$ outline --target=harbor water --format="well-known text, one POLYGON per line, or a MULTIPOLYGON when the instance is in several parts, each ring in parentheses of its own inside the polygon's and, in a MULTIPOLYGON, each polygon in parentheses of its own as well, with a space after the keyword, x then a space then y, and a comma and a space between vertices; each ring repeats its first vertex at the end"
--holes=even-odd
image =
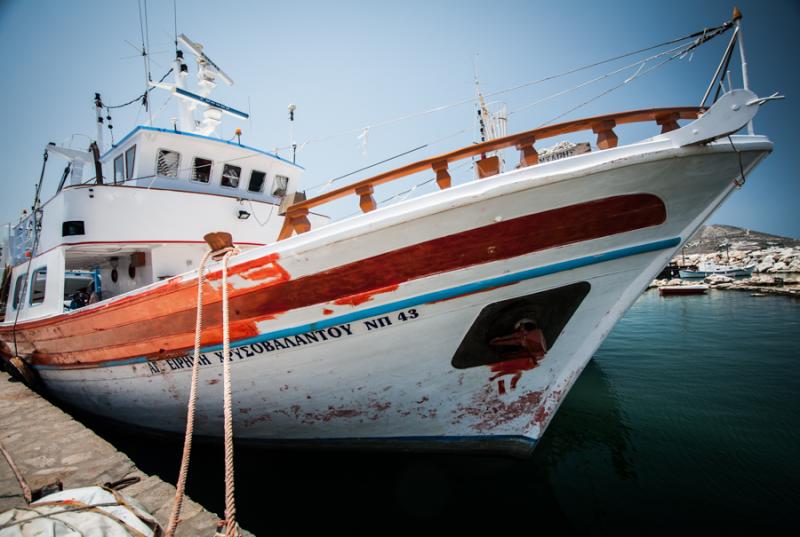
MULTIPOLYGON (((444 524, 451 530, 470 530, 487 524, 502 533, 554 526, 568 533, 601 534, 636 531, 648 534, 703 528, 716 532, 800 528, 800 301, 782 297, 752 297, 748 293, 713 290, 702 296, 660 297, 656 291, 647 291, 621 320, 576 382, 530 460, 469 456, 237 450, 237 506, 241 524, 257 535, 289 535, 321 525, 328 531, 371 535, 432 529, 444 524)), ((145 471, 175 482, 181 452, 181 442, 130 435, 102 424, 89 423, 145 471)), ((196 445, 190 470, 189 495, 208 508, 223 513, 222 446, 196 445)))

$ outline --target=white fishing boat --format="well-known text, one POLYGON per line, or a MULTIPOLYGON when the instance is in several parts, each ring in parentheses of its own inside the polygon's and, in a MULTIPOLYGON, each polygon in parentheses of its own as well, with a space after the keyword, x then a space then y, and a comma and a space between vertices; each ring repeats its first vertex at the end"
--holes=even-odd
POLYGON ((698 265, 696 270, 680 270, 679 274, 681 278, 689 279, 700 278, 705 278, 709 276, 716 275, 731 277, 750 277, 755 268, 755 265, 746 266, 746 267, 730 265, 719 265, 710 261, 704 261, 698 265))
MULTIPOLYGON (((753 133, 751 121, 766 100, 743 86, 710 99, 741 36, 738 16, 720 26, 695 33, 673 54, 685 54, 726 30, 734 34, 701 105, 628 111, 553 124, 511 135, 488 134, 484 140, 304 200, 303 168, 286 158, 215 135, 223 116, 247 116, 208 97, 217 80, 232 80, 191 40, 182 35, 181 48, 197 56, 199 89, 190 90, 182 53, 175 58, 173 81, 157 83, 180 102, 175 126, 140 125, 109 148, 103 143, 103 100, 97 95, 97 138, 87 152, 48 145, 45 155, 64 157, 70 164, 57 191, 12 228, 6 314, 0 329, 3 357, 37 379, 56 397, 92 413, 144 429, 183 433, 194 363, 198 369, 196 434, 211 437, 222 435, 223 326, 229 329, 233 427, 237 440, 274 444, 445 450, 469 449, 529 454, 584 366, 621 316, 680 247, 773 148, 768 138, 753 133), (211 262, 203 279, 204 305, 198 360, 192 360, 200 260, 208 249, 204 235, 228 231, 240 251, 227 260, 228 323, 222 322, 222 262, 211 262), (438 191, 379 208, 372 194, 383 184, 420 173, 435 176, 438 191), (578 131, 597 138, 594 147, 539 161, 536 145, 578 131), (330 223, 323 213, 325 203, 349 196, 363 213, 330 223), (652 123, 653 137, 619 145, 616 131, 628 123, 652 123), (474 161, 476 180, 453 185, 449 170, 458 161, 474 161)), ((481 119, 488 125, 493 118, 480 106, 481 119)))

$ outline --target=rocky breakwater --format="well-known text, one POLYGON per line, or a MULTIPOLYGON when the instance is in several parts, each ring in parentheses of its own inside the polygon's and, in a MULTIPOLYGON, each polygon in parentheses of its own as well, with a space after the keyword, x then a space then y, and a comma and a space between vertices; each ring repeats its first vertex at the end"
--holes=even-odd
POLYGON ((800 273, 800 248, 794 247, 769 247, 764 249, 719 251, 703 254, 693 254, 677 257, 672 260, 680 266, 696 266, 704 262, 709 262, 719 265, 732 265, 738 267, 753 267, 753 272, 770 274, 781 273, 800 273))
MULTIPOLYGON (((707 277, 702 281, 712 289, 750 292, 753 296, 774 295, 790 296, 800 298, 800 273, 790 274, 772 275, 760 274, 749 278, 737 279, 720 275, 714 275, 707 277)), ((675 278, 669 279, 654 280, 648 288, 658 288, 664 286, 697 285, 700 281, 696 279, 691 280, 675 278)))

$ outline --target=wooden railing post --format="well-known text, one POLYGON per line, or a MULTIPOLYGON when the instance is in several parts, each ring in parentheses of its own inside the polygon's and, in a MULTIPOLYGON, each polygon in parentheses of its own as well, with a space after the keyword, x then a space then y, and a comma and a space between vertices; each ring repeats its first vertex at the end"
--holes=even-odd
POLYGON ((372 211, 376 209, 377 205, 373 196, 372 195, 374 191, 373 185, 369 184, 356 189, 356 193, 360 198, 359 203, 361 210, 365 213, 372 211))
POLYGON ((475 161, 478 178, 483 179, 491 176, 496 175, 500 172, 500 163, 499 158, 496 154, 495 156, 481 158, 475 161))
POLYGON ((532 136, 521 139, 516 145, 516 149, 520 151, 520 159, 519 168, 526 167, 538 164, 539 160, 538 153, 534 146, 536 139, 532 136))
POLYGON ((595 123, 592 127, 593 132, 598 135, 597 138, 597 147, 601 149, 607 149, 616 147, 618 144, 618 138, 613 129, 616 125, 616 121, 612 120, 606 120, 595 123))
POLYGON ((311 224, 307 217, 309 210, 307 209, 302 208, 289 211, 287 215, 291 222, 293 229, 299 234, 305 233, 311 229, 311 224))
POLYGON ((307 217, 309 210, 306 208, 290 208, 285 217, 284 223, 278 237, 278 240, 282 240, 288 238, 295 232, 299 234, 305 233, 311 229, 311 224, 307 217))
POLYGON ((656 123, 661 126, 661 134, 663 134, 679 128, 677 121, 679 118, 679 114, 675 113, 667 113, 669 114, 657 115, 656 118, 656 123))
POLYGON ((432 167, 436 175, 436 182, 439 188, 443 190, 451 186, 451 177, 448 171, 448 162, 445 160, 441 161, 433 162, 432 167))

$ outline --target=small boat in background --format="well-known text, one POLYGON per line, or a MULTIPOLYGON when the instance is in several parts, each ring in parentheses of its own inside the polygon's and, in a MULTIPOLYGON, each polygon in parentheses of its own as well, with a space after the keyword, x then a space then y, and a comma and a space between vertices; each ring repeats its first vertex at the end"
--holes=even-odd
POLYGON ((694 295, 705 294, 709 287, 707 284, 699 284, 697 285, 668 285, 659 287, 659 293, 663 296, 694 295))
POLYGON ((756 265, 752 265, 745 267, 739 267, 732 265, 720 265, 710 262, 703 262, 698 265, 697 270, 679 270, 680 278, 689 279, 698 278, 705 278, 712 275, 718 275, 732 277, 750 277, 756 265))

